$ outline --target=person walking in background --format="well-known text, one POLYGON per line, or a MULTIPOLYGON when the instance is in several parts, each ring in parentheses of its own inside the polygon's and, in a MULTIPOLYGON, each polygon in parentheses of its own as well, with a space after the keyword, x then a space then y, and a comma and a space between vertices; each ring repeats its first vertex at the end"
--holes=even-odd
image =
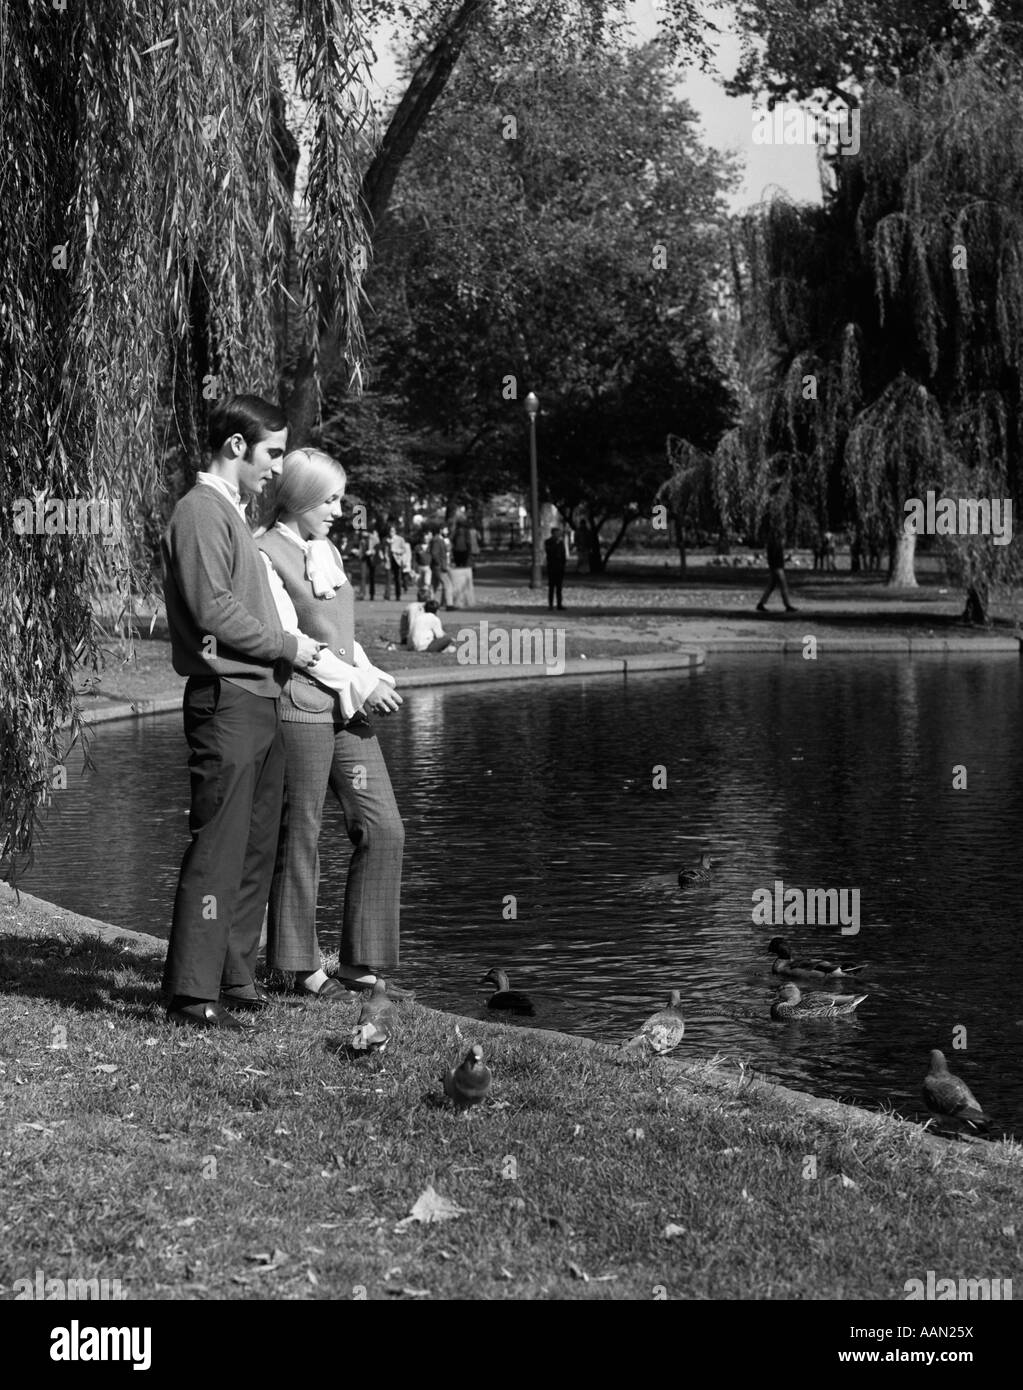
POLYGON ((431 584, 432 597, 437 600, 439 595, 447 592, 449 581, 449 571, 448 552, 442 528, 431 540, 430 550, 431 584))
MULTIPOLYGON (((387 533, 387 547, 389 566, 389 578, 394 582, 394 597, 400 600, 404 595, 404 580, 406 543, 404 537, 395 524, 389 523, 387 533)), ((388 586, 388 598, 390 595, 390 586, 388 586)))
POLYGON ((378 566, 383 575, 385 591, 384 598, 390 601, 392 575, 391 566, 390 535, 392 528, 386 522, 380 522, 377 527, 378 543, 376 554, 378 566))
POLYGON ((432 531, 426 527, 421 533, 413 554, 414 566, 414 573, 417 589, 424 589, 430 585, 431 577, 430 549, 432 541, 432 531))
POLYGON ((545 543, 546 568, 548 581, 548 607, 553 609, 556 597, 558 610, 563 610, 562 591, 567 561, 565 542, 559 527, 554 526, 549 537, 545 543))
POLYGON ((779 511, 775 509, 774 513, 767 518, 765 544, 766 562, 770 572, 769 582, 757 606, 757 611, 765 611, 767 601, 777 587, 780 591, 785 609, 790 612, 798 611, 791 602, 785 571, 784 523, 779 511))
POLYGON ((209 416, 210 465, 176 506, 162 542, 166 609, 174 670, 187 678, 183 708, 191 780, 190 841, 180 869, 164 977, 169 1022, 204 1029, 245 1027, 229 1010, 264 1008, 270 997, 255 984, 255 971, 280 819, 285 762, 278 702, 293 665, 312 666, 319 652, 315 640, 285 632, 275 608, 265 569, 245 516, 244 501, 261 492, 270 476, 280 472, 288 434, 284 411, 255 395, 235 395, 214 403, 209 416))
POLYGON ((442 652, 452 645, 454 638, 445 634, 440 620, 437 615, 437 603, 430 598, 423 606, 423 610, 412 617, 409 628, 409 645, 412 650, 420 653, 427 652, 442 652))
POLYGON ((370 601, 375 600, 376 561, 379 544, 379 537, 375 529, 370 531, 361 528, 358 534, 356 550, 359 568, 360 586, 357 598, 361 600, 365 599, 368 586, 370 601))
POLYGON ((463 568, 468 565, 470 556, 470 545, 469 526, 464 505, 460 506, 456 511, 451 538, 451 562, 455 568, 463 568))
POLYGON ((469 544, 469 565, 475 570, 481 551, 479 531, 474 524, 470 524, 468 528, 469 544))
POLYGON ((395 713, 402 703, 391 676, 373 666, 355 637, 352 590, 337 552, 325 538, 332 516, 339 514, 346 481, 343 467, 323 451, 302 448, 285 456, 276 495, 275 525, 259 539, 282 621, 325 644, 322 656, 306 676, 292 677, 281 697, 282 732, 286 758, 284 807, 269 899, 268 962, 275 969, 293 972, 297 989, 327 1001, 348 998, 346 984, 368 987, 399 964, 399 911, 404 832, 385 762, 368 716, 395 713), (323 970, 316 929, 321 820, 328 788, 339 800, 353 849, 345 891, 338 978, 328 977, 323 970))

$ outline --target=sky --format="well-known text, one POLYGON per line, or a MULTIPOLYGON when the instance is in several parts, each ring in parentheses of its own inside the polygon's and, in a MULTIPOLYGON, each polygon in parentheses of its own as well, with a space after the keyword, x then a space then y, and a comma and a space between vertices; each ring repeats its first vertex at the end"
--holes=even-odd
MULTIPOLYGON (((752 142, 754 103, 752 97, 732 98, 725 95, 721 82, 736 71, 740 50, 738 37, 727 29, 726 13, 717 11, 716 22, 721 31, 716 46, 716 72, 703 74, 696 66, 686 71, 676 91, 697 111, 706 145, 741 155, 746 176, 729 201, 731 211, 738 212, 758 202, 773 191, 781 190, 794 201, 820 203, 821 193, 813 144, 757 145, 752 142)), ((381 29, 372 34, 377 60, 373 73, 377 100, 394 86, 396 75, 391 33, 381 29)), ((657 33, 656 0, 632 0, 629 9, 638 42, 646 41, 657 33)))

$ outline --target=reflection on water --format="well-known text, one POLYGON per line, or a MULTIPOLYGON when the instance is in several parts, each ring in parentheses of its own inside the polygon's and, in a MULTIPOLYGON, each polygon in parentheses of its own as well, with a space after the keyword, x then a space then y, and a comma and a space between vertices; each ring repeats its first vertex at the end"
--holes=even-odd
MULTIPOLYGON (((891 1103, 915 1115, 929 1048, 937 1045, 997 1119, 1023 1133, 1023 1008, 1018 983, 1023 954, 1016 918, 1020 887, 1021 685, 1017 658, 870 659, 851 655, 810 662, 790 657, 715 657, 698 673, 412 690, 400 715, 379 726, 407 829, 401 976, 427 1003, 471 1014, 481 1012, 481 974, 498 964, 538 1003, 534 1025, 618 1040, 680 986, 687 1018, 686 1053, 740 1057, 781 1080, 827 1095, 891 1103), (784 928, 794 946, 873 962, 861 984, 871 995, 851 1021, 816 1025, 771 1023, 770 929, 751 924, 751 893, 778 880, 795 887, 860 888, 862 932, 848 938, 826 928, 784 928), (704 847, 722 857, 711 885, 680 893, 674 875, 704 847), (966 1028, 968 1051, 952 1052, 952 1028, 966 1028), (952 790, 954 766, 967 768, 968 789, 952 790), (653 788, 657 765, 667 768, 667 788, 653 788)), ((95 774, 73 774, 24 888, 91 916, 165 936, 187 827, 186 752, 178 716, 101 727, 94 740, 95 774)), ((335 946, 349 849, 339 809, 330 804, 325 815, 320 906, 321 940, 335 946)))

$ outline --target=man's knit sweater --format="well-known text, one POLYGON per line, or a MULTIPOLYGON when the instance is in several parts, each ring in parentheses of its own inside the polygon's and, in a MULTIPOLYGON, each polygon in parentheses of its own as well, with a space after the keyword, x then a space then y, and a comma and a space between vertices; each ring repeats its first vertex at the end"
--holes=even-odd
POLYGON ((283 631, 257 545, 242 516, 216 488, 199 483, 178 502, 162 542, 164 590, 174 670, 184 676, 216 674, 258 696, 278 698, 297 655, 297 637, 283 631))

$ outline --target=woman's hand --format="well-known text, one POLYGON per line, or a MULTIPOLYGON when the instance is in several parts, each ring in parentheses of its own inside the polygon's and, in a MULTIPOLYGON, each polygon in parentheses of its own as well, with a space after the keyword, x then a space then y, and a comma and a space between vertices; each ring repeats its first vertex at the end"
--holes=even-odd
POLYGON ((384 715, 396 712, 403 702, 402 697, 386 682, 380 681, 365 700, 365 708, 374 713, 384 715))

